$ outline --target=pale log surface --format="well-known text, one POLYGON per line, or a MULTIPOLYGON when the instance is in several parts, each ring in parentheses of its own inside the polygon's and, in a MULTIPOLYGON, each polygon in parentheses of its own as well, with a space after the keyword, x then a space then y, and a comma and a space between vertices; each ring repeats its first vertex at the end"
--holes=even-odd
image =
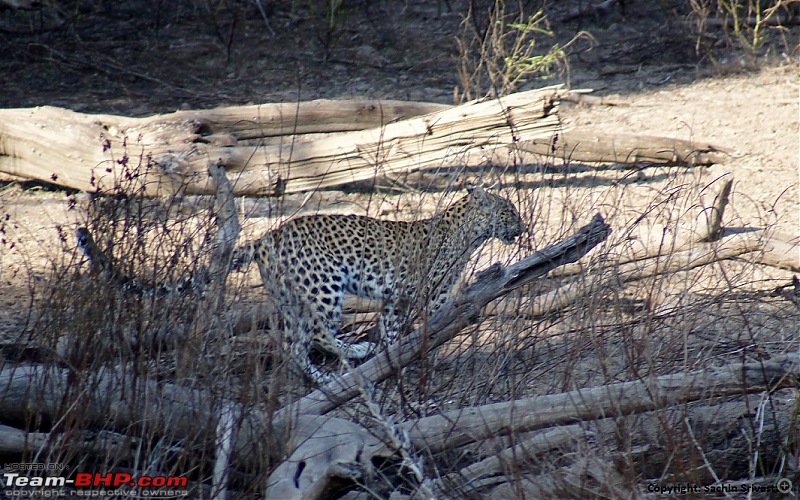
MULTIPOLYGON (((708 370, 666 375, 648 380, 638 380, 457 410, 402 423, 416 447, 435 451, 456 447, 491 436, 544 428, 582 420, 605 418, 649 411, 680 403, 800 385, 800 353, 787 353, 766 361, 735 363, 708 370)), ((131 426, 146 426, 164 431, 174 440, 202 437, 197 428, 207 428, 210 439, 214 424, 212 396, 204 391, 127 377, 114 369, 92 375, 91 388, 85 395, 83 410, 92 428, 130 430, 131 426), (147 395, 131 403, 125 395, 137 391, 147 395)), ((71 390, 68 369, 31 365, 15 366, 7 365, 0 368, 0 413, 7 422, 24 424, 32 412, 44 418, 58 418, 65 395, 71 390)), ((257 436, 264 436, 265 415, 256 409, 242 420, 237 437, 237 451, 252 450, 257 436)), ((247 455, 239 458, 248 461, 247 455)))
POLYGON ((0 174, 7 179, 34 179, 90 192, 114 189, 119 180, 133 175, 137 182, 127 189, 138 195, 211 194, 215 190, 205 168, 209 162, 218 164, 229 172, 235 195, 276 195, 309 191, 387 176, 396 176, 425 168, 504 163, 521 151, 549 157, 592 162, 692 164, 718 163, 725 160, 722 150, 706 143, 656 137, 611 135, 561 130, 557 107, 563 93, 560 85, 513 94, 496 100, 471 102, 455 107, 438 104, 391 101, 317 101, 185 111, 145 118, 132 118, 109 115, 89 115, 54 107, 0 110, 0 174))
POLYGON ((702 141, 691 141, 661 137, 640 135, 610 134, 587 130, 579 131, 566 131, 554 139, 546 140, 536 139, 522 142, 517 145, 519 149, 531 154, 572 161, 599 163, 621 163, 625 164, 644 163, 687 165, 697 165, 723 163, 727 158, 726 151, 721 148, 702 141))
POLYGON ((770 360, 731 364, 716 368, 698 371, 665 375, 648 379, 574 390, 570 392, 532 397, 513 401, 455 410, 402 424, 416 447, 436 452, 474 442, 488 437, 573 423, 580 420, 605 418, 649 411, 685 402, 787 387, 797 387, 800 382, 800 352, 777 356, 770 360))
POLYGON ((209 162, 218 163, 228 171, 236 194, 270 195, 311 190, 449 163, 469 164, 490 160, 496 151, 518 140, 549 137, 558 129, 557 100, 559 85, 515 94, 499 100, 468 103, 457 107, 420 103, 359 103, 331 101, 185 112, 147 118, 129 118, 107 115, 88 115, 53 107, 0 110, 0 173, 52 182, 86 191, 114 188, 114 181, 133 171, 140 176, 137 194, 151 196, 176 194, 211 194, 214 190, 205 168, 209 162), (237 146, 237 140, 287 135, 283 144, 237 146), (308 141, 294 142, 294 134, 333 131, 352 131, 308 141), (408 117, 427 112, 422 117, 408 117))
POLYGON ((769 231, 763 248, 763 252, 757 255, 758 258, 761 263, 776 267, 790 270, 796 272, 800 272, 800 236, 795 236, 785 233, 776 233, 769 231))
MULTIPOLYGON (((95 191, 101 186, 99 178, 106 177, 105 187, 123 172, 117 161, 127 152, 134 166, 149 155, 162 171, 150 180, 156 183, 144 193, 154 195, 173 192, 179 188, 187 173, 174 168, 195 160, 196 174, 206 167, 203 158, 214 160, 210 150, 231 149, 238 141, 286 135, 353 131, 378 127, 391 122, 450 108, 439 104, 396 101, 353 101, 319 100, 308 102, 229 107, 206 110, 183 111, 144 118, 133 118, 110 115, 90 115, 55 107, 44 107, 0 110, 0 172, 9 176, 40 180, 86 191, 95 191)), ((204 184, 207 193, 213 192, 213 186, 204 184)))

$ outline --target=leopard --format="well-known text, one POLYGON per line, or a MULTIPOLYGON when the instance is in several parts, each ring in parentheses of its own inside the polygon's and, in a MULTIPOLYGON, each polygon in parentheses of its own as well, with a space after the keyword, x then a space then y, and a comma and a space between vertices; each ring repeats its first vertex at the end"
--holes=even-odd
POLYGON ((469 187, 466 195, 430 218, 411 221, 393 221, 358 215, 314 214, 294 218, 237 248, 232 255, 231 270, 242 271, 255 260, 263 282, 269 293, 277 295, 277 307, 284 324, 284 343, 304 374, 316 384, 325 385, 337 376, 314 365, 309 355, 313 347, 338 356, 343 360, 363 360, 375 351, 379 344, 370 340, 346 343, 338 336, 345 293, 379 301, 384 305, 379 320, 379 343, 387 346, 395 342, 404 324, 423 313, 434 315, 450 298, 450 293, 469 261, 471 254, 487 240, 495 238, 510 246, 526 228, 513 202, 479 187, 469 187))

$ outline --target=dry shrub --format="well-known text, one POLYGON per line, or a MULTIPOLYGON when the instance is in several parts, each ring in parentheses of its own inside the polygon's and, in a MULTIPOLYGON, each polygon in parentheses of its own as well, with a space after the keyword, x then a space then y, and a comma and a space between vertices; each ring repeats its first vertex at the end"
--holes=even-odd
POLYGON ((735 47, 753 55, 758 54, 764 45, 770 29, 781 29, 796 22, 798 14, 797 2, 792 0, 774 0, 770 1, 750 0, 690 0, 689 4, 693 17, 697 24, 697 48, 702 48, 710 55, 711 53, 707 38, 713 39, 714 28, 719 29, 728 47, 735 47))
MULTIPOLYGON (((23 339, 6 349, 11 353, 7 362, 33 360, 57 372, 62 368, 69 373, 55 421, 45 420, 32 404, 23 422, 11 422, 30 430, 48 431, 50 438, 36 450, 29 449, 14 461, 68 464, 70 473, 81 472, 129 471, 135 476, 179 476, 188 478, 190 495, 210 495, 217 422, 206 412, 208 419, 195 421, 175 432, 163 426, 164 418, 155 417, 175 411, 169 400, 170 391, 199 390, 198 409, 210 400, 235 402, 269 411, 277 406, 284 370, 271 349, 252 349, 249 332, 232 339, 230 304, 241 291, 233 287, 227 291, 232 300, 218 305, 202 283, 181 293, 175 287, 188 275, 208 265, 216 233, 213 197, 184 197, 180 195, 154 199, 140 198, 141 181, 154 166, 145 158, 128 159, 127 153, 123 158, 122 177, 85 200, 72 198, 69 206, 86 210, 79 223, 89 229, 102 252, 112 258, 118 277, 94 270, 75 246, 75 227, 57 227, 61 244, 51 252, 52 267, 43 286, 37 288, 31 310, 32 318, 23 339), (122 401, 97 401, 93 391, 113 380, 124 380, 122 401), (111 417, 127 411, 140 416, 120 423, 111 417)), ((263 458, 253 460, 230 477, 230 484, 246 495, 262 491, 275 453, 268 438, 261 450, 263 458)), ((48 394, 52 379, 43 378, 41 393, 48 394)))
POLYGON ((565 48, 551 42, 553 35, 547 24, 543 3, 537 7, 525 6, 521 3, 507 3, 503 1, 494 1, 485 6, 480 2, 471 2, 461 25, 461 32, 456 39, 459 51, 458 74, 461 85, 460 98, 462 102, 487 96, 496 97, 509 94, 518 90, 519 85, 531 79, 541 79, 549 75, 555 66, 566 63, 565 48), (547 47, 541 48, 543 42, 547 47))
MULTIPOLYGON (((765 292, 779 285, 752 255, 683 272, 660 274, 624 284, 617 279, 618 248, 608 244, 595 250, 577 275, 551 277, 510 294, 493 314, 361 398, 341 406, 332 415, 353 420, 380 435, 394 423, 456 409, 703 368, 743 360, 760 359, 796 348, 798 308, 765 292), (568 282, 577 282, 586 292, 568 306, 537 316, 532 309, 533 298, 568 282)), ((217 412, 225 402, 239 403, 244 411, 268 415, 309 390, 306 383, 292 375, 291 362, 280 348, 280 318, 270 318, 266 331, 235 326, 248 307, 268 301, 269 290, 250 288, 259 282, 256 271, 229 279, 226 300, 215 309, 206 296, 172 294, 163 296, 123 292, 115 281, 91 272, 74 249, 72 228, 63 228, 61 244, 32 305, 32 320, 16 354, 69 372, 68 389, 52 419, 30 410, 16 426, 49 433, 47 442, 13 460, 70 464, 73 471, 131 470, 137 475, 187 476, 191 495, 209 496, 217 486, 212 471, 219 452, 214 412, 179 436, 144 417, 131 425, 97 419, 110 408, 94 408, 86 394, 112 369, 141 388, 175 386, 208 393, 217 412)), ((786 392, 718 400, 710 391, 707 400, 627 417, 579 422, 574 437, 542 451, 505 461, 501 473, 479 490, 458 480, 461 469, 532 437, 530 433, 515 432, 435 453, 419 448, 404 465, 402 460, 374 464, 377 471, 359 486, 379 497, 419 491, 421 478, 442 483, 453 496, 478 496, 499 487, 495 494, 523 497, 548 492, 562 496, 618 496, 670 484, 704 484, 795 474, 796 444, 786 422, 797 414, 786 392), (723 453, 726 439, 742 450, 734 460, 723 453)), ((709 183, 700 171, 671 167, 599 170, 546 157, 537 164, 514 157, 510 164, 423 171, 396 181, 392 188, 368 192, 328 192, 266 200, 243 200, 246 233, 258 235, 289 215, 320 212, 351 212, 409 220, 427 217, 447 206, 468 182, 489 185, 516 204, 529 230, 511 247, 493 241, 480 248, 464 280, 496 261, 510 263, 574 231, 599 210, 618 231, 617 239, 642 226, 654 230, 702 220, 709 183)), ((129 188, 149 166, 143 158, 107 192, 89 199, 84 223, 124 274, 149 283, 171 283, 207 263, 215 231, 212 199, 205 197, 138 198, 129 188)), ((285 449, 269 431, 254 444, 247 466, 235 460, 228 472, 228 487, 238 495, 259 495, 285 449)), ((736 198, 725 224, 738 227, 750 209, 736 198)), ((118 403, 137 411, 141 391, 118 403)), ((767 211, 757 221, 761 227, 775 223, 767 211)), ((339 369, 336 359, 321 358, 327 369, 339 369)), ((665 251, 661 263, 668 267, 673 254, 665 251)), ((8 353, 6 364, 23 360, 8 353)), ((152 413, 166 412, 169 406, 155 406, 152 413)))

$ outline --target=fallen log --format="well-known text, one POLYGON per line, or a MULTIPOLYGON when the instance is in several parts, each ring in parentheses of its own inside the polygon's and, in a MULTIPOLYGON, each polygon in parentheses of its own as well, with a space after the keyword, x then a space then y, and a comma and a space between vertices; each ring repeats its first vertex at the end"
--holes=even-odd
MULTIPOLYGON (((71 442, 77 445, 81 452, 91 456, 102 456, 110 458, 115 461, 127 461, 134 460, 134 453, 131 446, 131 442, 137 442, 136 438, 111 432, 82 432, 71 436, 71 442)), ((35 455, 43 450, 51 449, 64 444, 51 433, 39 432, 30 432, 17 428, 0 424, 0 454, 7 455, 35 455)))
POLYGON ((79 403, 73 410, 81 412, 81 420, 92 429, 130 432, 132 426, 141 428, 147 426, 167 432, 178 440, 197 434, 199 428, 213 429, 212 413, 212 403, 209 395, 200 390, 193 390, 171 384, 165 384, 139 379, 121 370, 110 369, 84 374, 79 381, 75 379, 76 375, 67 369, 33 364, 15 366, 8 363, 0 369, 0 413, 5 423, 22 424, 30 421, 31 414, 46 421, 54 421, 63 416, 63 400, 69 394, 74 394, 76 385, 83 388, 79 403), (127 395, 140 393, 142 397, 132 399, 127 395))
POLYGON ((577 421, 598 419, 644 412, 675 405, 684 402, 764 391, 771 391, 787 387, 800 387, 800 353, 795 352, 776 356, 770 360, 731 364, 716 368, 660 376, 651 379, 617 383, 556 394, 538 396, 512 401, 450 411, 401 424, 415 446, 434 453, 490 437, 573 423, 577 421))
MULTIPOLYGON (((408 118, 450 108, 441 104, 394 101, 351 101, 317 100, 306 102, 271 104, 185 111, 143 118, 84 114, 65 109, 47 106, 34 108, 0 110, 0 173, 15 179, 33 179, 91 192, 101 189, 101 177, 120 178, 123 169, 119 162, 124 154, 149 158, 157 165, 172 165, 181 157, 202 155, 210 147, 234 147, 238 142, 262 138, 361 130, 408 118)), ((178 189, 182 180, 171 178, 167 188, 178 189)), ((144 194, 158 194, 157 186, 150 186, 144 194)), ((164 171, 164 178, 176 172, 164 171)), ((213 186, 206 186, 209 192, 213 192, 213 186)), ((153 172, 156 182, 161 177, 153 172)))
POLYGON ((790 270, 796 272, 800 272, 800 237, 791 235, 784 233, 773 233, 765 230, 765 240, 762 248, 754 252, 756 258, 760 263, 774 267, 790 270))
POLYGON ((558 128, 557 102, 559 85, 515 94, 498 100, 469 103, 456 107, 419 103, 340 103, 332 101, 185 112, 147 118, 129 118, 107 115, 88 115, 52 107, 0 110, 0 172, 93 192, 118 188, 118 180, 133 178, 136 182, 128 190, 139 195, 208 194, 215 192, 205 168, 210 161, 226 168, 236 194, 271 195, 317 189, 454 162, 475 164, 492 158, 495 150, 521 139, 550 137, 558 128), (237 141, 286 135, 282 144, 240 146, 237 141), (336 130, 350 132, 297 142, 295 135, 336 130), (408 118, 409 114, 425 112, 421 117, 408 118))
MULTIPOLYGON (((638 380, 457 410, 400 424, 418 448, 435 452, 456 447, 489 437, 549 427, 581 420, 598 419, 644 412, 680 403, 800 385, 800 353, 787 353, 766 361, 734 363, 713 369, 667 375, 648 380, 638 380)), ((152 431, 157 430, 175 441, 202 439, 213 440, 214 410, 211 396, 203 391, 125 376, 116 370, 108 370, 84 380, 80 407, 82 421, 98 429, 117 429, 130 433, 133 427, 145 426, 152 431), (127 395, 136 393, 144 396, 131 401, 127 395)), ((62 416, 64 397, 71 392, 75 374, 66 369, 31 365, 25 366, 5 366, 0 369, 0 413, 7 422, 25 423, 32 412, 46 420, 62 416)), ((248 450, 264 433, 268 421, 263 413, 254 409, 240 421, 236 439, 238 451, 248 450)), ((385 451, 376 446, 365 429, 364 444, 370 446, 370 456, 385 456, 385 451)), ((243 460, 257 460, 256 455, 244 454, 243 460)), ((18 436, 15 443, 9 449, 21 447, 18 436)), ((282 431, 275 439, 288 439, 282 431)))
POLYGON ((554 158, 565 161, 599 163, 646 164, 651 163, 693 166, 723 163, 727 160, 729 151, 702 141, 691 141, 653 136, 639 135, 609 134, 593 131, 567 131, 551 138, 526 140, 515 145, 518 150, 534 155, 554 158))
MULTIPOLYGON (((730 395, 740 395, 800 386, 800 353, 787 353, 766 361, 735 363, 712 369, 666 375, 651 379, 611 384, 560 393, 454 410, 437 415, 398 423, 400 432, 407 435, 415 449, 430 453, 437 453, 482 440, 582 421, 643 413, 693 401, 718 399, 730 395)), ((304 449, 299 448, 271 477, 271 483, 281 487, 280 492, 288 498, 322 498, 319 493, 332 480, 350 472, 362 477, 364 464, 371 457, 385 457, 393 451, 386 440, 375 440, 376 430, 369 431, 352 424, 340 427, 338 432, 332 432, 327 418, 317 419, 302 414, 303 422, 314 422, 311 432, 306 428, 294 439, 307 444, 304 449), (306 471, 305 464, 314 460, 314 467, 306 471)), ((435 482, 434 486, 439 492, 452 491, 451 485, 458 484, 469 490, 480 488, 496 483, 497 479, 483 479, 501 471, 503 461, 513 461, 551 448, 559 441, 578 437, 574 429, 566 428, 531 437, 517 446, 435 482)), ((738 455, 738 450, 718 458, 719 465, 738 455)), ((713 443, 714 435, 700 437, 703 444, 713 443)), ((695 421, 694 425, 720 425, 714 421, 695 421)), ((611 432, 606 434, 606 440, 613 440, 611 432)), ((662 424, 662 419, 652 419, 662 424)))
POLYGON ((210 162, 224 167, 232 181, 235 195, 275 195, 308 191, 443 166, 503 163, 520 151, 542 156, 592 162, 694 164, 720 163, 726 159, 722 149, 705 143, 646 136, 627 136, 559 131, 558 100, 575 95, 555 86, 514 94, 493 101, 475 101, 456 107, 437 104, 390 101, 318 101, 186 111, 144 118, 83 114, 55 107, 0 110, 0 179, 32 179, 90 192, 119 189, 121 180, 127 180, 124 190, 135 195, 213 194, 214 188, 204 168, 210 162))
POLYGON ((291 456, 277 467, 270 477, 264 498, 277 498, 286 500, 299 499, 331 498, 336 489, 330 486, 338 481, 361 482, 374 472, 372 468, 373 460, 393 458, 393 451, 385 449, 375 435, 362 426, 347 420, 325 416, 312 416, 302 415, 297 420, 295 430, 292 434, 287 449, 294 450, 291 456))
MULTIPOLYGON (((534 459, 550 450, 557 449, 561 451, 575 449, 574 443, 586 440, 586 433, 576 424, 550 429, 534 433, 528 436, 517 436, 517 444, 503 450, 498 453, 441 478, 436 483, 437 489, 442 492, 448 491, 450 485, 457 484, 462 488, 473 490, 485 487, 487 483, 486 478, 501 475, 509 469, 508 465, 517 466, 519 462, 534 459)), ((490 480, 489 484, 503 482, 505 478, 490 480)))
MULTIPOLYGON (((705 456, 706 468, 696 472, 708 485, 720 480, 732 482, 749 477, 751 463, 754 453, 758 454, 760 466, 767 472, 782 460, 784 442, 793 432, 792 391, 787 389, 785 396, 779 392, 768 398, 759 393, 744 396, 740 399, 713 404, 687 404, 655 411, 561 427, 555 427, 514 436, 514 445, 496 452, 487 458, 441 478, 437 483, 438 490, 473 494, 492 485, 512 481, 515 472, 563 459, 565 454, 574 454, 576 448, 590 449, 609 463, 627 462, 642 473, 643 477, 656 478, 670 482, 669 475, 680 479, 686 472, 685 465, 698 455, 705 456), (675 442, 688 444, 675 448, 675 442)), ((542 486, 548 483, 547 476, 528 476, 532 483, 542 486)), ((562 470, 557 470, 555 476, 563 479, 562 470)))
POLYGON ((612 464, 597 456, 583 454, 572 464, 546 473, 533 476, 526 475, 509 481, 490 490, 485 497, 492 498, 589 498, 595 497, 610 498, 639 498, 637 490, 630 486, 612 464))

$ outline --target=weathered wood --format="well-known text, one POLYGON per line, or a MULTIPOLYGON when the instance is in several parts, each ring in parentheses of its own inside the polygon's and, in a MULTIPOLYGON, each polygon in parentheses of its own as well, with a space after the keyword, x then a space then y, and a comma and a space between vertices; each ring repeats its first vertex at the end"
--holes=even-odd
POLYGON ((555 158, 560 160, 596 163, 611 163, 634 164, 648 163, 686 165, 701 165, 724 163, 727 159, 727 151, 707 143, 653 136, 616 134, 609 134, 591 131, 569 131, 549 138, 522 141, 515 145, 519 150, 534 155, 555 158))
POLYGON ((598 439, 594 442, 614 451, 618 458, 626 461, 650 477, 680 476, 686 472, 686 465, 702 454, 710 467, 697 469, 699 483, 716 481, 712 474, 724 480, 746 479, 752 472, 752 460, 758 455, 759 475, 780 469, 778 465, 785 457, 787 439, 791 440, 797 429, 796 415, 793 409, 796 390, 788 389, 769 395, 759 393, 745 394, 730 400, 681 405, 663 410, 602 421, 586 425, 598 439), (618 449, 620 433, 635 446, 630 449, 618 449))
POLYGON ((82 420, 93 429, 126 431, 132 426, 151 426, 155 429, 162 429, 179 439, 195 434, 203 427, 213 428, 211 405, 211 399, 202 391, 188 389, 175 385, 143 380, 119 370, 110 369, 88 374, 80 381, 73 379, 76 375, 68 369, 38 365, 13 365, 6 363, 0 370, 0 411, 4 422, 19 424, 29 422, 31 413, 45 419, 57 419, 63 410, 62 405, 67 394, 74 394, 74 384, 79 383, 84 391, 81 401, 82 420), (127 395, 139 393, 143 396, 131 400, 127 395))
POLYGON ((4 173, 0 171, 0 182, 23 182, 31 180, 26 177, 18 176, 4 173))
POLYGON ((722 236, 722 221, 725 209, 729 202, 733 184, 732 176, 722 180, 722 184, 715 198, 712 206, 706 215, 707 225, 707 235, 699 241, 716 241, 722 236))
POLYGON ((614 498, 638 499, 637 490, 632 490, 628 483, 614 467, 614 464, 594 455, 579 455, 575 463, 541 474, 509 477, 507 482, 490 490, 485 496, 489 498, 614 498))
MULTIPOLYGON (((585 439, 586 433, 577 425, 569 425, 532 433, 528 436, 516 436, 517 444, 489 457, 465 467, 438 480, 435 485, 438 490, 443 493, 448 490, 448 484, 459 484, 472 490, 486 486, 482 479, 502 474, 508 470, 508 465, 518 466, 520 462, 525 462, 556 448, 562 451, 575 447, 570 444, 585 439)), ((492 483, 502 482, 505 478, 492 481, 492 483)))
MULTIPOLYGON (((0 110, 0 171, 10 175, 49 182, 86 191, 112 188, 116 179, 121 179, 126 168, 118 163, 128 156, 130 170, 139 169, 148 175, 140 181, 148 185, 143 195, 171 194, 180 190, 188 174, 204 176, 205 164, 218 158, 227 158, 236 141, 287 134, 351 131, 374 127, 400 119, 449 108, 444 105, 395 101, 322 101, 220 108, 200 111, 184 111, 144 118, 132 118, 109 115, 91 115, 49 106, 33 108, 0 110), (185 170, 190 163, 196 169, 191 172, 185 170), (154 163, 147 172, 147 161, 154 163)), ((205 193, 213 193, 213 185, 203 184, 205 193)))
POLYGON ((756 251, 755 256, 760 263, 797 272, 800 272, 800 236, 793 236, 783 233, 773 233, 765 230, 765 240, 762 249, 756 251))
POLYGON ((477 163, 492 158, 495 150, 521 139, 550 137, 558 128, 557 98, 560 87, 556 86, 511 95, 500 100, 468 103, 454 108, 423 104, 395 105, 387 111, 378 103, 366 105, 346 104, 335 114, 329 104, 327 128, 315 124, 310 104, 282 105, 271 113, 262 113, 260 107, 250 107, 242 111, 180 112, 162 117, 126 118, 107 115, 87 115, 52 107, 0 110, 0 172, 37 179, 87 191, 114 189, 117 180, 136 176, 131 190, 141 195, 213 194, 213 182, 209 181, 205 166, 210 162, 224 166, 232 180, 235 194, 270 195, 323 188, 448 163, 477 163), (289 137, 283 144, 238 146, 238 138, 266 137, 275 135, 318 132, 336 127, 348 131, 365 125, 373 127, 298 143, 289 137), (414 118, 394 121, 414 111, 441 110, 414 118), (367 117, 358 120, 359 111, 367 117))
MULTIPOLYGON (((144 118, 132 118, 109 115, 89 115, 50 106, 25 109, 0 110, 0 171, 10 175, 49 182, 86 191, 92 191, 113 186, 113 179, 120 179, 124 169, 119 163, 125 154, 129 157, 132 169, 146 166, 148 157, 154 162, 153 169, 161 165, 163 172, 153 171, 146 181, 155 183, 144 194, 167 194, 179 190, 182 182, 181 173, 175 169, 185 157, 201 155, 211 149, 235 146, 238 140, 304 133, 340 132, 380 126, 391 121, 449 108, 445 105, 396 101, 343 101, 322 100, 309 102, 230 107, 198 111, 184 111, 144 118)), ((204 168, 202 160, 197 160, 196 168, 204 168)), ((213 186, 208 186, 208 192, 213 192, 213 186)))
MULTIPOLYGON (((136 438, 111 432, 93 432, 88 431, 74 433, 70 438, 71 442, 77 444, 82 453, 94 457, 112 458, 118 461, 125 461, 134 460, 134 448, 131 444, 137 442, 136 438)), ((53 438, 50 432, 30 432, 22 429, 0 424, 0 452, 4 455, 29 455, 44 454, 48 451, 64 445, 58 440, 53 438)))
POLYGON ((393 458, 393 450, 386 450, 372 432, 358 424, 350 421, 328 416, 310 416, 304 415, 298 417, 286 449, 293 450, 290 457, 279 465, 271 474, 264 497, 289 500, 300 499, 331 498, 335 491, 328 491, 336 480, 354 482, 362 481, 372 470, 373 460, 393 458))
MULTIPOLYGON (((719 368, 661 376, 654 379, 619 383, 453 411, 400 424, 406 430, 416 446, 434 451, 455 447, 491 436, 537 429, 588 419, 604 418, 653 410, 684 402, 798 386, 800 382, 800 353, 787 353, 766 361, 730 364, 719 368)), ((98 429, 116 429, 130 431, 131 427, 145 425, 152 429, 160 429, 176 440, 203 436, 197 429, 208 428, 207 439, 213 436, 213 399, 209 393, 175 385, 142 380, 115 370, 94 373, 82 387, 82 414, 86 423, 98 429), (141 393, 143 397, 132 400, 125 395, 141 393)), ((0 412, 6 422, 25 423, 32 411, 42 418, 58 418, 65 396, 70 393, 75 374, 67 369, 33 365, 13 366, 8 364, 0 369, 0 412)), ((264 436, 265 414, 252 409, 247 418, 243 418, 237 433, 237 451, 250 449, 256 436, 264 436)))
POLYGON ((202 111, 184 111, 145 118, 130 118, 107 115, 88 115, 53 107, 0 110, 0 173, 58 184, 86 191, 111 190, 123 179, 135 178, 125 188, 140 195, 207 194, 214 192, 204 166, 209 162, 221 164, 231 175, 235 194, 272 195, 325 188, 437 166, 466 165, 506 161, 514 150, 552 157, 591 162, 696 164, 719 163, 725 159, 721 149, 707 144, 656 137, 607 135, 584 132, 559 133, 557 110, 563 91, 557 86, 516 93, 494 101, 475 101, 456 107, 428 103, 325 101, 226 108, 202 111))
POLYGON ((311 101, 214 108, 209 110, 186 110, 142 119, 140 127, 156 130, 161 128, 167 131, 171 128, 180 128, 190 123, 200 132, 208 136, 230 134, 238 141, 271 137, 331 133, 363 130, 422 115, 452 108, 452 106, 434 103, 391 100, 315 100, 311 101))
POLYGON ((591 270, 593 275, 601 275, 606 271, 610 271, 610 275, 599 283, 596 288, 587 288, 584 279, 565 284, 548 292, 520 302, 520 298, 498 300, 487 305, 482 314, 488 315, 507 314, 510 310, 522 316, 537 317, 563 309, 579 298, 598 289, 609 287, 617 287, 625 283, 642 279, 652 276, 681 272, 722 260, 736 257, 759 249, 763 246, 757 234, 739 234, 729 235, 716 243, 698 243, 688 250, 662 254, 654 247, 652 256, 642 260, 628 261, 604 268, 591 270))
MULTIPOLYGON (((436 485, 442 491, 454 490, 477 494, 477 490, 513 480, 515 473, 523 472, 532 465, 548 463, 554 459, 563 460, 565 456, 581 457, 586 455, 573 450, 589 448, 608 463, 627 462, 646 477, 668 477, 686 473, 685 466, 702 453, 710 466, 696 471, 702 482, 712 483, 716 480, 711 474, 730 482, 750 476, 753 455, 758 454, 760 467, 768 471, 782 460, 787 436, 791 436, 796 425, 793 418, 791 389, 785 395, 775 394, 768 400, 760 393, 746 395, 731 401, 723 401, 718 404, 688 404, 611 419, 606 419, 514 435, 513 439, 500 437, 493 440, 518 443, 439 480, 436 485), (755 411, 766 400, 770 403, 755 411), (687 443, 676 448, 675 443, 687 443)), ((546 477, 529 475, 532 484, 548 483, 546 477)), ((559 470, 555 476, 564 479, 559 470)))
POLYGON ((490 437, 572 423, 576 421, 598 419, 649 411, 685 402, 790 387, 800 387, 800 353, 795 352, 776 356, 770 360, 745 363, 734 363, 716 368, 665 375, 651 379, 617 383, 556 394, 538 396, 507 402, 491 404, 478 407, 458 409, 400 424, 407 431, 415 447, 435 453, 490 437))

